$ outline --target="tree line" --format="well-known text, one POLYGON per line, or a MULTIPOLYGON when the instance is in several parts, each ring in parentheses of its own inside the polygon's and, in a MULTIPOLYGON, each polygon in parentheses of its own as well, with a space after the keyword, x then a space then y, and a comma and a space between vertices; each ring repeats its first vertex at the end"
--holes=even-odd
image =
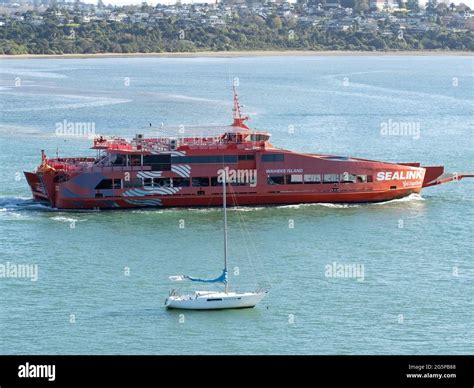
POLYGON ((246 18, 234 18, 231 25, 215 26, 187 23, 171 18, 161 20, 152 25, 145 23, 126 23, 103 21, 93 21, 82 24, 76 16, 72 24, 61 25, 52 12, 45 12, 42 25, 34 25, 23 22, 14 21, 0 27, 0 54, 52 54, 137 53, 254 50, 360 50, 364 51, 383 50, 419 50, 423 49, 436 50, 441 49, 474 51, 474 33, 470 31, 453 31, 438 25, 434 29, 417 34, 399 30, 381 21, 379 30, 365 31, 360 29, 356 21, 344 31, 313 26, 302 26, 292 19, 287 20, 272 14, 265 19, 258 16, 250 16, 246 18))

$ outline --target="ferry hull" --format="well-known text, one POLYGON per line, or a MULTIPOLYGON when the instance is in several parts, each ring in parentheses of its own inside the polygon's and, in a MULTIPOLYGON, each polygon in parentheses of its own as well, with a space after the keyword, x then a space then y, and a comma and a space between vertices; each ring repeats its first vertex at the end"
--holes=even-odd
POLYGON ((50 206, 55 207, 55 199, 54 186, 52 186, 50 181, 50 177, 46 175, 46 176, 40 173, 24 172, 25 177, 31 190, 32 194, 34 200, 44 203, 50 206))
MULTIPOLYGON (((371 203, 388 201, 405 197, 413 194, 417 194, 421 192, 421 188, 415 188, 365 193, 350 192, 344 193, 295 193, 261 194, 230 196, 227 199, 229 206, 239 205, 240 206, 264 206, 285 205, 309 203, 371 203)), ((160 196, 150 196, 146 198, 140 197, 132 198, 125 200, 120 197, 111 197, 103 200, 91 199, 69 199, 59 198, 55 207, 62 209, 119 209, 147 207, 195 207, 222 206, 222 198, 215 196, 164 197, 160 196)))
MULTIPOLYGON (((417 163, 393 165, 382 162, 362 161, 352 168, 356 176, 371 177, 371 182, 355 183, 341 183, 326 184, 321 182, 316 184, 301 183, 297 185, 291 184, 271 185, 267 184, 267 170, 259 169, 257 185, 236 186, 230 188, 227 200, 230 206, 257 206, 286 205, 308 203, 368 203, 389 201, 420 193, 423 188, 459 179, 471 175, 443 174, 444 168, 440 166, 430 167, 420 167, 417 163), (397 180, 386 180, 394 176, 397 180), (386 173, 387 168, 392 171, 386 173)), ((34 199, 59 209, 119 209, 153 207, 205 207, 222 205, 222 192, 220 186, 173 188, 175 187, 127 189, 123 187, 112 190, 96 190, 98 181, 117 179, 131 172, 102 170, 98 172, 79 172, 71 174, 64 182, 57 178, 64 178, 63 173, 55 171, 25 172, 25 176, 30 187, 34 199)), ((213 175, 220 166, 207 166, 197 169, 196 175, 213 175)), ((132 179, 152 173, 140 170, 131 173, 132 179)), ((169 176, 172 183, 174 172, 163 174, 169 176)), ((336 168, 326 164, 323 168, 330 170, 336 168)), ((310 166, 303 171, 314 170, 315 166, 310 166)))

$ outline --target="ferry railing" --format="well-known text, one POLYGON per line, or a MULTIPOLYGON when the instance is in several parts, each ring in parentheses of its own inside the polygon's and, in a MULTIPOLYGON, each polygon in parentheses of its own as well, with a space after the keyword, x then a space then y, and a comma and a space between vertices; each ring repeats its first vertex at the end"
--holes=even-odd
POLYGON ((140 152, 169 151, 173 151, 182 146, 186 146, 196 149, 207 149, 211 148, 224 149, 230 145, 234 145, 240 148, 252 149, 265 147, 265 141, 247 141, 237 138, 227 138, 221 135, 215 136, 204 136, 164 138, 151 138, 135 139, 130 143, 124 143, 122 139, 110 142, 103 142, 104 149, 116 151, 135 151, 140 152))

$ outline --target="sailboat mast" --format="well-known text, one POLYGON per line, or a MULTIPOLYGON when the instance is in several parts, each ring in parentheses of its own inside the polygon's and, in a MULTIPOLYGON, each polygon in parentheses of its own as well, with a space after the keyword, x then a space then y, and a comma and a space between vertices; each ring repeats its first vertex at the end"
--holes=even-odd
MULTIPOLYGON (((226 174, 224 171, 223 178, 223 199, 224 221, 224 270, 227 271, 227 211, 226 190, 226 174)), ((227 294, 228 290, 228 282, 226 282, 225 285, 225 291, 227 294)))

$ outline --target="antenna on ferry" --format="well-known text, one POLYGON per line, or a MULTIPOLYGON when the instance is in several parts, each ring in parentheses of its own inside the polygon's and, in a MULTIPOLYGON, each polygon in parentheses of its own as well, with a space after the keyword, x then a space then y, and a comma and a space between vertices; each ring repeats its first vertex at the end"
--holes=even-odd
POLYGON ((250 118, 247 116, 242 116, 241 110, 239 109, 243 106, 240 104, 238 95, 235 82, 233 84, 233 122, 232 126, 233 126, 245 129, 250 129, 245 125, 244 121, 248 120, 250 118))

